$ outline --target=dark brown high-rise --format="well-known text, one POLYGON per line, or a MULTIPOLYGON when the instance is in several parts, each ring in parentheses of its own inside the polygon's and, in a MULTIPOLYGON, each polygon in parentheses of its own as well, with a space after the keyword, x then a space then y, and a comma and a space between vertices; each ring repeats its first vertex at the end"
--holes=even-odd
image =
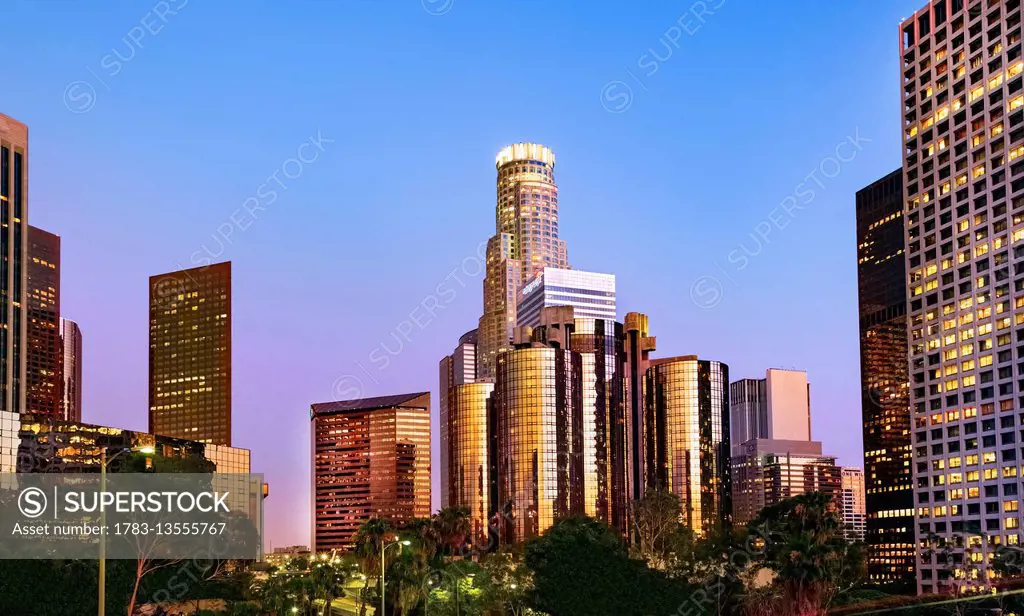
POLYGON ((162 274, 150 277, 149 432, 220 445, 231 445, 231 264, 225 263, 162 274))
POLYGON ((27 286, 26 262, 27 258, 28 182, 28 126, 0 113, 0 411, 24 412, 26 399, 26 379, 27 319, 22 309, 25 302, 24 290, 27 286))
POLYGON ((57 417, 63 415, 63 399, 62 395, 63 379, 62 355, 63 347, 60 334, 60 236, 29 225, 27 280, 27 323, 26 412, 57 417))
POLYGON ((867 516, 865 541, 868 548, 868 571, 872 582, 883 583, 913 578, 914 564, 913 492, 907 359, 906 274, 904 251, 904 231, 902 170, 897 170, 858 192, 856 196, 856 215, 858 255, 859 311, 865 487, 867 516))

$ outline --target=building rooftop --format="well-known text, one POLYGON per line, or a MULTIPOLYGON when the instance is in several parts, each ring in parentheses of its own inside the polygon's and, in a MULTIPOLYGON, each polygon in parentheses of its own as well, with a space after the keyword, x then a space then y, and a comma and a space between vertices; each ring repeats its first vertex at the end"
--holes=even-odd
POLYGON ((342 411, 379 409, 399 407, 412 408, 429 408, 429 392, 415 392, 417 393, 398 394, 368 398, 359 398, 341 401, 317 403, 311 405, 311 415, 317 415, 342 411))

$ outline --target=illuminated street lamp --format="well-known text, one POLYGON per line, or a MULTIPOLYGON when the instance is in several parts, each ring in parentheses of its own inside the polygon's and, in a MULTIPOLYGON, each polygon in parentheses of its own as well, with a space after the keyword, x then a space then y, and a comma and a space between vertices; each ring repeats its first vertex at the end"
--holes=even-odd
POLYGON ((381 616, 385 615, 385 553, 388 548, 395 546, 408 546, 412 543, 408 540, 398 540, 398 536, 395 536, 396 541, 385 545, 383 536, 381 539, 381 548, 380 552, 381 560, 381 616))

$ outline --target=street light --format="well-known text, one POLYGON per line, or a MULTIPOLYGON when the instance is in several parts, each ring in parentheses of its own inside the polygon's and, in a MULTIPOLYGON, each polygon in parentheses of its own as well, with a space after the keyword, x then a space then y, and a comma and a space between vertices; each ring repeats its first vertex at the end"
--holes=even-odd
POLYGON ((385 553, 388 548, 395 546, 408 546, 412 543, 408 540, 398 540, 397 535, 394 542, 387 544, 385 544, 383 536, 381 539, 381 548, 380 552, 381 560, 381 607, 380 616, 384 616, 386 610, 385 605, 385 553))
MULTIPOLYGON (((98 593, 98 616, 105 616, 105 581, 106 567, 105 563, 106 555, 106 532, 100 535, 100 546, 98 580, 99 584, 98 593)), ((100 455, 100 491, 102 495, 106 490, 106 478, 108 465, 121 455, 134 451, 129 448, 124 448, 108 459, 106 447, 102 447, 100 455)), ((151 455, 156 452, 154 446, 142 446, 136 451, 147 455, 151 455)), ((101 507, 101 517, 100 526, 105 527, 106 519, 105 508, 101 507)))

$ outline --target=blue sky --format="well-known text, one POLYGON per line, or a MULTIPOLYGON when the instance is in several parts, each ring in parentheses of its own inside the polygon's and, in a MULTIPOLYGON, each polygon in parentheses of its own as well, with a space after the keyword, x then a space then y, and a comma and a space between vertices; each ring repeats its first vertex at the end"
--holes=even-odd
POLYGON ((267 527, 272 544, 308 543, 308 406, 357 387, 365 396, 428 389, 437 394, 437 362, 479 317, 481 278, 473 262, 479 244, 494 232, 494 154, 508 142, 539 141, 556 151, 562 235, 573 267, 617 274, 620 312, 647 311, 660 356, 694 353, 729 363, 733 378, 761 376, 767 367, 807 369, 812 385, 813 434, 843 463, 861 467, 854 193, 900 165, 898 22, 925 2, 722 1, 641 3, 443 0, 236 2, 7 2, 4 7, 6 61, 0 64, 0 111, 30 125, 30 222, 63 236, 63 314, 80 322, 85 336, 85 421, 146 429, 147 277, 213 257, 234 262, 234 444, 252 449, 254 464, 271 482, 267 527), (460 281, 444 307, 406 332, 401 350, 382 371, 369 356, 392 336, 454 270, 460 281))

